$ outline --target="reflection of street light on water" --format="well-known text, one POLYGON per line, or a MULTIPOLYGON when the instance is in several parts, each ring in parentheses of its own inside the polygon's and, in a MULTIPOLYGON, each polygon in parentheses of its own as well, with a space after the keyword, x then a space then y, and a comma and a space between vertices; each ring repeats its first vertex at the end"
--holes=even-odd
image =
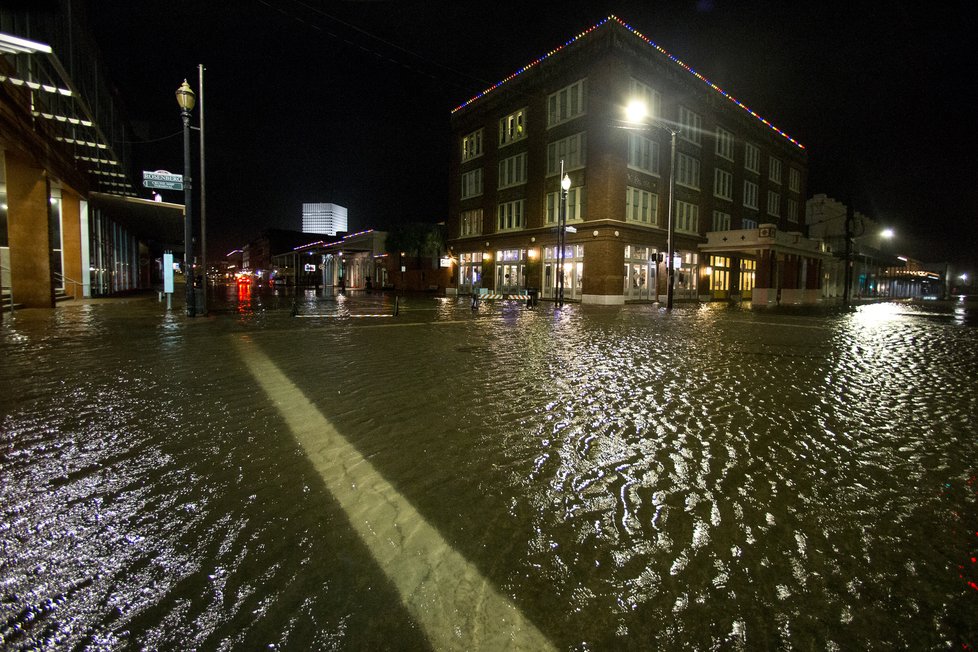
POLYGON ((627 125, 623 128, 637 130, 649 127, 654 127, 669 132, 671 136, 668 207, 667 214, 667 253, 666 257, 667 281, 667 298, 666 307, 667 311, 671 311, 673 306, 675 271, 675 266, 669 262, 674 259, 674 227, 673 223, 676 146, 676 138, 681 130, 655 118, 647 122, 650 117, 648 108, 644 101, 635 99, 626 106, 625 113, 627 125))

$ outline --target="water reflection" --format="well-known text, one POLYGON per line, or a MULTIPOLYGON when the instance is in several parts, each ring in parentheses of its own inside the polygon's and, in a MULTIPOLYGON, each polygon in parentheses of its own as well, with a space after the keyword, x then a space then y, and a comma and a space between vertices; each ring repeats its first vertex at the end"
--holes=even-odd
POLYGON ((432 625, 404 592, 420 563, 380 564, 368 530, 392 552, 415 536, 458 554, 460 577, 478 577, 557 647, 565 649, 945 649, 975 642, 973 554, 978 550, 973 413, 978 402, 978 330, 961 327, 956 308, 899 304, 861 307, 852 313, 811 315, 679 305, 671 315, 646 305, 617 308, 485 303, 476 311, 458 298, 405 297, 397 319, 359 319, 354 316, 393 309, 389 294, 244 294, 215 295, 215 318, 190 320, 155 303, 91 305, 75 321, 38 312, 0 330, 0 470, 4 564, 1 568, 0 635, 7 647, 382 649, 420 649, 458 638, 470 625, 443 615, 432 625), (363 489, 366 472, 389 500, 373 505, 363 489), (391 511, 418 514, 407 523, 383 516, 391 511), (248 371, 261 358, 276 372, 248 371), (324 435, 324 418, 346 443, 324 435), (293 298, 299 305, 307 320, 290 317, 293 298))

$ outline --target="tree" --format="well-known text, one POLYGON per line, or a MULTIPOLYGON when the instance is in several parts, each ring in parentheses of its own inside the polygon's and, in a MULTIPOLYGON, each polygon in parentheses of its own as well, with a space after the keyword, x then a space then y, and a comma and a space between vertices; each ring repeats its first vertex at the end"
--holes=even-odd
POLYGON ((417 258, 432 257, 433 267, 437 267, 440 255, 446 250, 447 230, 444 224, 416 223, 408 223, 389 229, 385 244, 387 254, 394 254, 403 253, 410 257, 417 258))

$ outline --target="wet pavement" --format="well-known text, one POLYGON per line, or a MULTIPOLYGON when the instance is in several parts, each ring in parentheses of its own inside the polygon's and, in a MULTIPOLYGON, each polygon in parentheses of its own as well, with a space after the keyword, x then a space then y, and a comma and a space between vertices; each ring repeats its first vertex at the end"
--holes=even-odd
POLYGON ((475 312, 463 298, 405 297, 397 305, 383 294, 293 298, 231 289, 211 294, 212 314, 192 320, 149 297, 66 303, 53 310, 24 310, 0 323, 0 649, 204 650, 627 649, 972 649, 978 642, 978 427, 978 304, 967 302, 864 305, 853 311, 761 311, 682 304, 670 315, 651 305, 607 307, 483 303, 475 312))

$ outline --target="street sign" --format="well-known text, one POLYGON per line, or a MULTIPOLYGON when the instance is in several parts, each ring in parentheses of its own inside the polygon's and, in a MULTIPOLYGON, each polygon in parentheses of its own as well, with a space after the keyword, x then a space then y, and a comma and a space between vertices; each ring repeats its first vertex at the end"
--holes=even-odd
POLYGON ((173 182, 150 180, 144 179, 143 183, 144 187, 156 189, 175 190, 183 190, 184 188, 182 182, 173 182))
POLYGON ((576 227, 572 226, 565 226, 565 229, 567 233, 576 233, 577 231, 576 227))
POLYGON ((143 171, 143 185, 147 188, 151 188, 173 190, 183 190, 183 176, 178 174, 173 174, 164 170, 158 170, 156 171, 143 171))

